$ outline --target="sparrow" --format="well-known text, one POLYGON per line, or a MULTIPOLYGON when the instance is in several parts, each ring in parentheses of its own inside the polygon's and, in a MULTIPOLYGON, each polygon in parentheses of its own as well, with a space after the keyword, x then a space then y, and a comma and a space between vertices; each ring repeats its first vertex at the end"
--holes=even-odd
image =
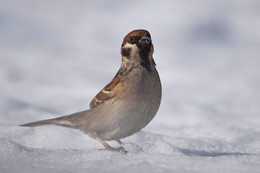
POLYGON ((122 61, 120 69, 110 83, 107 84, 92 100, 89 106, 89 110, 87 110, 64 116, 52 119, 42 120, 20 125, 21 126, 35 127, 45 125, 56 125, 80 130, 87 135, 103 144, 106 150, 116 151, 126 153, 128 152, 122 147, 114 148, 104 141, 110 141, 114 140, 121 144, 120 139, 130 136, 138 132, 146 126, 155 116, 160 106, 162 92, 160 79, 153 56, 154 49, 150 33, 147 30, 139 29, 129 33, 124 37, 121 49, 122 61))

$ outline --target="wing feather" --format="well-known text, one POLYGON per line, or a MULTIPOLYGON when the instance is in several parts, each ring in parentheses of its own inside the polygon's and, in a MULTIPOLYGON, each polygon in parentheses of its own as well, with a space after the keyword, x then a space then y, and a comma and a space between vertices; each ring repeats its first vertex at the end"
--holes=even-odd
POLYGON ((115 100, 113 99, 116 95, 113 91, 113 90, 119 83, 120 82, 119 75, 117 74, 110 83, 105 86, 92 100, 90 104, 90 109, 91 109, 105 102, 111 102, 115 100))

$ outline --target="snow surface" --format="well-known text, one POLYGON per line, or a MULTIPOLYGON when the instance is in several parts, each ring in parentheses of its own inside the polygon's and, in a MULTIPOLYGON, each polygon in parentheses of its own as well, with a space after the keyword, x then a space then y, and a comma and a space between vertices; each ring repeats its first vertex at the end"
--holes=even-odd
MULTIPOLYGON (((239 1, 235 0, 155 1, 111 1, 68 1, 0 0, 0 173, 15 173, 48 172, 52 173, 77 172, 191 172, 229 172, 259 172, 260 168, 260 24, 260 1, 256 0, 239 1), (20 124, 42 119, 51 118, 87 109, 90 101, 101 88, 110 81, 119 68, 121 59, 120 48, 123 36, 135 28, 144 28, 150 31, 155 49, 154 57, 161 77, 163 88, 163 97, 160 109, 154 120, 140 132, 123 140, 123 146, 129 151, 127 155, 108 151, 98 151, 104 146, 78 131, 54 126, 46 126, 35 128, 18 127, 20 124)), ((113 146, 119 146, 114 142, 109 142, 113 146)))

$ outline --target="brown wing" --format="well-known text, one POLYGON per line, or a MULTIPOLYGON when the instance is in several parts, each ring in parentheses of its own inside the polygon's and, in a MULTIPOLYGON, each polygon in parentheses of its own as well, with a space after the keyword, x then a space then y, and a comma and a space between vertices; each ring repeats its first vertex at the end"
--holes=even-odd
POLYGON ((118 76, 118 74, 117 74, 110 83, 105 86, 92 100, 90 104, 90 109, 91 109, 107 101, 107 102, 112 101, 115 96, 115 95, 112 90, 118 85, 120 80, 118 76))

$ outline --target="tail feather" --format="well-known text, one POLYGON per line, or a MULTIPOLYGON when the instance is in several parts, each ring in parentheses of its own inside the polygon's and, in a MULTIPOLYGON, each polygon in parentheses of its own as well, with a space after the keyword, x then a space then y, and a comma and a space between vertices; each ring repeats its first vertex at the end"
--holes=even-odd
POLYGON ((33 127, 47 125, 56 124, 55 119, 49 119, 47 120, 42 120, 33 122, 20 125, 21 126, 33 127))
POLYGON ((48 125, 57 125, 67 127, 73 127, 73 123, 72 125, 71 122, 64 120, 59 119, 61 118, 56 118, 54 119, 50 119, 37 121, 25 124, 20 125, 20 126, 33 127, 48 125))
POLYGON ((20 125, 20 126, 33 127, 41 126, 46 125, 57 125, 72 128, 78 128, 80 126, 81 122, 84 122, 85 117, 88 111, 81 111, 83 112, 79 112, 69 115, 60 117, 52 119, 42 120, 29 123, 20 125))

